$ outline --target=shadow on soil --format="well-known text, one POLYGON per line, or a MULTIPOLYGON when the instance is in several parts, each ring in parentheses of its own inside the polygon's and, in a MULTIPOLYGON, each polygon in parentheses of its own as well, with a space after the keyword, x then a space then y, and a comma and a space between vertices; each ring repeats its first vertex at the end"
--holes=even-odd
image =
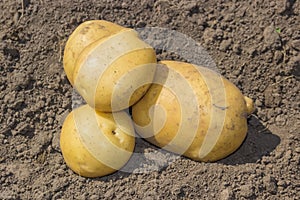
MULTIPOLYGON (((122 179, 128 176, 133 173, 145 174, 150 173, 155 171, 158 172, 163 171, 170 163, 174 162, 178 159, 183 158, 179 156, 156 147, 150 144, 143 139, 137 138, 136 142, 135 153, 124 167, 119 171, 111 175, 100 178, 96 178, 95 180, 108 181, 122 179)), ((255 163, 264 156, 266 156, 276 148, 279 144, 281 140, 278 136, 271 133, 265 126, 260 123, 258 119, 252 117, 248 122, 248 133, 246 139, 238 150, 228 157, 217 162, 222 164, 229 165, 237 165, 249 163, 255 163)))
POLYGON ((277 135, 272 134, 266 127, 259 122, 259 120, 254 117, 252 117, 249 121, 248 132, 247 136, 245 140, 239 149, 231 155, 226 158, 219 161, 218 162, 218 163, 222 163, 228 165, 234 165, 250 163, 254 163, 256 162, 264 156, 269 155, 269 153, 273 151, 279 144, 281 140, 280 139, 277 135))
POLYGON ((173 162, 176 162, 176 160, 181 158, 181 156, 167 151, 159 148, 147 142, 143 139, 137 137, 134 152, 128 162, 119 170, 111 175, 95 179, 95 180, 108 181, 116 180, 125 178, 133 174, 147 174, 155 172, 161 172, 173 162))

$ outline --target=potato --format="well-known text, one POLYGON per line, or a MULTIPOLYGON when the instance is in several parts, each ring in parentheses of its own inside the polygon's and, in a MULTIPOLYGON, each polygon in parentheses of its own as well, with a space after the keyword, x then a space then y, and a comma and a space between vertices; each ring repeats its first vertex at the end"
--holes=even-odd
POLYGON ((60 139, 60 145, 65 162, 73 171, 82 176, 87 177, 98 177, 110 174, 121 168, 130 158, 134 149, 135 142, 134 131, 132 121, 128 114, 123 111, 115 113, 105 113, 97 112, 87 105, 84 105, 72 111, 66 118, 62 127, 60 139))
POLYGON ((82 50, 95 41, 109 37, 109 36, 117 33, 125 28, 114 23, 103 20, 90 20, 92 21, 87 21, 79 25, 70 36, 65 46, 63 62, 64 67, 67 77, 72 85, 74 84, 73 75, 75 67, 75 63, 82 50))
POLYGON ((152 85, 144 97, 132 107, 132 114, 137 133, 154 145, 187 157, 197 161, 215 161, 223 158, 234 152, 242 143, 245 138, 247 131, 247 115, 254 111, 253 101, 247 97, 243 96, 238 88, 226 79, 217 73, 207 68, 196 66, 188 63, 172 61, 161 61, 156 74, 152 85))
POLYGON ((64 61, 65 66, 65 70, 69 77, 70 81, 78 92, 90 106, 97 110, 105 112, 110 112, 119 111, 127 108, 135 103, 145 94, 153 79, 156 67, 156 57, 154 49, 139 38, 137 32, 132 29, 119 27, 120 26, 104 21, 96 21, 94 22, 86 22, 78 27, 71 36, 66 46, 64 61), (85 39, 86 43, 80 41, 85 39))

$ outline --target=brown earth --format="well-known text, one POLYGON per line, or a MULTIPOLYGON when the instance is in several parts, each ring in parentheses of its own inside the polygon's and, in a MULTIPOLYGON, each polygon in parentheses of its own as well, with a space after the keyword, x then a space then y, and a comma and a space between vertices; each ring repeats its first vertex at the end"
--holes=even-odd
POLYGON ((0 42, 0 103, 1 107, 0 124, 0 199, 228 199, 300 199, 300 180, 299 176, 300 154, 299 138, 300 100, 299 90, 300 62, 300 4, 299 0, 243 1, 230 1, 224 0, 208 1, 182 0, 100 1, 93 0, 63 1, 37 0, 1 0, 0 5, 0 42), (136 28, 147 26, 169 28, 190 36, 204 47, 212 57, 221 73, 239 87, 247 95, 255 100, 257 111, 250 117, 248 136, 240 149, 226 159, 213 163, 199 163, 183 157, 172 159, 172 154, 164 152, 157 153, 156 148, 139 139, 137 143, 136 151, 141 153, 154 152, 154 158, 141 159, 139 164, 131 162, 132 172, 121 171, 105 177, 92 179, 80 177, 74 173, 65 165, 59 146, 59 134, 64 117, 71 111, 73 91, 63 70, 62 55, 67 38, 80 23, 93 19, 105 19, 127 27, 136 28), (157 167, 157 171, 137 173, 139 169, 145 169, 157 167))

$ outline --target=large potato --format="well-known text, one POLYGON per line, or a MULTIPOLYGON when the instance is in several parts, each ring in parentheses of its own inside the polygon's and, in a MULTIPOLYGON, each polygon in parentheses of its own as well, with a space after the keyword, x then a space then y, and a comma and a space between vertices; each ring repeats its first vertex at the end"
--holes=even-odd
POLYGON ((154 83, 149 89, 145 96, 136 104, 132 108, 132 114, 136 130, 140 135, 153 144, 165 149, 188 157, 194 160, 201 161, 215 161, 224 158, 233 152, 242 144, 247 132, 247 115, 251 113, 254 109, 252 100, 242 95, 239 89, 230 82, 220 75, 206 68, 186 63, 173 61, 162 61, 157 69, 156 75, 154 79, 154 83))
POLYGON ((84 105, 72 111, 65 120, 61 131, 60 142, 62 153, 66 163, 73 171, 82 176, 89 177, 96 177, 108 175, 120 169, 130 158, 134 149, 135 142, 133 125, 129 115, 123 111, 112 114, 113 113, 105 113, 97 112, 87 105, 84 105))
POLYGON ((132 29, 124 28, 114 24, 104 21, 93 21, 86 22, 81 25, 72 33, 66 46, 64 60, 65 70, 71 82, 79 93, 89 105, 97 110, 106 112, 119 111, 127 108, 138 101, 146 92, 152 81, 155 73, 156 65, 156 57, 154 49, 139 38, 137 32, 132 29))

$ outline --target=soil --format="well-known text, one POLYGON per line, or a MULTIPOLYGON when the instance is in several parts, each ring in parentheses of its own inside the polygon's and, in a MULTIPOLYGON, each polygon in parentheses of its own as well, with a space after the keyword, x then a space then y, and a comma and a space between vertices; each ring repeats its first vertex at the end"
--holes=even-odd
MULTIPOLYGON (((245 1, 163 0, 114 0, 94 1, 90 0, 64 1, 36 0, 1 0, 0 5, 0 61, 0 106, 1 110, 0 121, 0 199, 223 199, 300 199, 300 180, 299 176, 300 156, 299 136, 300 122, 300 82, 300 1, 296 0, 245 1), (160 152, 153 146, 140 139, 137 140, 136 151, 154 156, 154 159, 146 158, 139 163, 131 163, 133 168, 132 172, 120 171, 108 176, 93 179, 81 177, 71 171, 64 162, 59 145, 59 134, 64 118, 72 109, 72 100, 73 90, 64 73, 62 62, 62 56, 65 44, 70 34, 80 23, 94 19, 102 19, 111 21, 130 28, 159 27, 175 30, 192 38, 201 44, 212 57, 221 73, 240 88, 244 94, 254 99, 258 110, 248 119, 249 125, 248 136, 238 151, 223 160, 213 163, 196 162, 184 157, 172 158, 172 153, 160 152), (158 169, 138 173, 140 169, 154 168, 158 169), (169 159, 163 159, 167 155, 169 159)), ((158 56, 163 57, 167 55, 158 51, 158 56)))

